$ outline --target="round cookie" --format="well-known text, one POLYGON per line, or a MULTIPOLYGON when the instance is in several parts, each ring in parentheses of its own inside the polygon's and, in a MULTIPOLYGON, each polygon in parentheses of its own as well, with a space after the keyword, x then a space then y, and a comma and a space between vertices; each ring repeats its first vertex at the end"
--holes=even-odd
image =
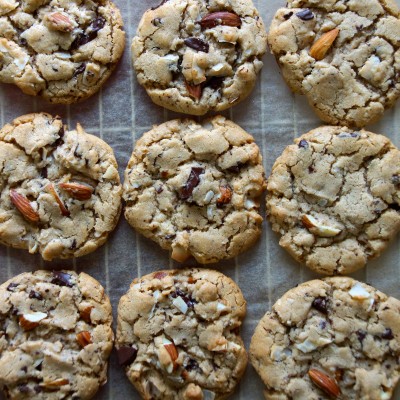
POLYGON ((82 256, 95 250, 105 242, 109 233, 114 229, 120 214, 122 189, 117 169, 117 165, 112 149, 102 140, 86 133, 78 123, 76 130, 67 130, 60 118, 43 113, 22 116, 5 126, 0 131, 0 242, 13 247, 27 249, 32 253, 39 252, 45 260, 82 256))
POLYGON ((400 229, 400 152, 385 136, 372 133, 364 130, 356 131, 343 127, 324 126, 311 131, 295 140, 296 144, 288 146, 274 164, 267 185, 267 215, 273 230, 282 235, 279 244, 295 258, 317 272, 324 274, 347 274, 363 267, 369 259, 379 256, 400 229))
POLYGON ((13 278, 0 286, 0 388, 8 399, 89 399, 93 397, 101 385, 106 384, 108 359, 113 346, 112 315, 110 302, 101 284, 85 273, 78 274, 72 271, 38 271, 30 273, 24 273, 13 278))
POLYGON ((247 363, 247 354, 238 331, 246 312, 246 303, 239 288, 231 279, 217 271, 205 269, 183 269, 158 271, 133 281, 127 294, 121 298, 118 309, 118 323, 116 339, 116 346, 120 365, 124 366, 127 376, 144 399, 163 400, 190 400, 194 399, 215 400, 225 399, 232 393, 245 370, 247 363))
POLYGON ((400 301, 386 295, 372 287, 347 277, 334 277, 304 283, 289 291, 275 303, 271 311, 267 312, 258 325, 252 338, 250 348, 250 361, 266 385, 265 398, 269 400, 281 400, 298 399, 317 400, 337 398, 352 400, 367 400, 390 399, 400 375, 400 367, 398 361, 400 354, 400 301))
POLYGON ((332 124, 362 127, 378 120, 386 109, 393 106, 400 93, 400 28, 399 9, 393 0, 351 0, 347 1, 329 0, 318 1, 310 0, 288 0, 287 7, 278 10, 271 24, 268 39, 270 48, 281 68, 284 79, 292 91, 306 96, 311 106, 321 119, 332 124))
POLYGON ((200 263, 209 263, 233 257, 249 248, 257 239, 261 232, 262 218, 259 214, 259 198, 265 186, 264 172, 260 151, 253 138, 237 125, 221 116, 217 116, 200 124, 192 120, 173 120, 155 127, 138 140, 126 170, 124 184, 125 216, 129 223, 142 234, 158 243, 162 248, 172 250, 172 258, 182 263, 192 255, 200 263))
POLYGON ((161 4, 145 12, 139 25, 137 34, 132 43, 133 62, 139 82, 146 90, 151 99, 157 104, 174 111, 196 115, 203 115, 209 111, 221 111, 238 103, 248 96, 254 87, 257 76, 263 65, 261 59, 266 50, 267 40, 263 22, 251 1, 232 0, 228 1, 212 0, 208 1, 198 0, 164 0, 161 4))
POLYGON ((38 0, 17 2, 13 0, 0 0, 0 82, 16 84, 24 93, 31 95, 40 95, 50 102, 69 104, 88 97, 97 92, 110 75, 123 53, 125 42, 125 34, 122 29, 122 20, 119 9, 109 0, 84 0, 80 1, 48 0, 38 0))

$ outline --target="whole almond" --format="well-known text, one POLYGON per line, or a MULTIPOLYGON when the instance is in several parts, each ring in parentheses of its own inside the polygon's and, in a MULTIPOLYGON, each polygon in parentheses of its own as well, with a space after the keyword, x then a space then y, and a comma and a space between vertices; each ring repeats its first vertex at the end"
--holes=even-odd
POLYGON ((202 94, 202 86, 201 84, 197 85, 191 85, 187 82, 185 81, 186 88, 190 96, 191 97, 197 100, 198 100, 201 98, 202 94))
POLYGON ((74 28, 73 24, 69 18, 68 16, 59 12, 55 12, 53 13, 47 14, 45 18, 48 22, 49 27, 50 27, 55 30, 63 32, 71 32, 74 28))
POLYGON ((32 207, 28 199, 23 195, 19 193, 16 190, 12 189, 10 191, 10 198, 12 202, 25 219, 30 222, 35 223, 39 222, 39 215, 32 207))
POLYGON ((40 386, 45 387, 51 389, 53 388, 56 389, 61 386, 63 386, 69 384, 69 380, 67 379, 61 378, 53 381, 49 381, 41 383, 40 386))
POLYGON ((91 323, 91 310, 95 307, 91 306, 88 306, 81 310, 80 311, 80 316, 85 322, 90 323, 91 323))
POLYGON ((47 185, 45 189, 47 191, 53 196, 57 203, 63 216, 69 216, 70 214, 69 210, 66 208, 63 202, 58 195, 52 183, 51 183, 47 185))
POLYGON ((81 201, 90 199, 92 195, 94 189, 89 186, 83 184, 75 183, 60 183, 58 186, 64 190, 77 200, 81 200, 81 201))
POLYGON ((339 33, 339 30, 340 29, 336 28, 322 35, 312 46, 310 50, 310 56, 317 60, 322 60, 325 56, 327 52, 332 45, 339 33))
POLYGON ((178 352, 174 344, 175 343, 166 343, 168 344, 164 344, 165 349, 166 349, 169 354, 171 358, 172 362, 175 362, 178 357, 178 352))
POLYGON ((327 375, 321 371, 316 369, 309 369, 308 373, 313 383, 317 386, 327 394, 335 398, 339 396, 341 392, 339 387, 335 381, 327 375))
POLYGON ((216 12, 209 14, 202 18, 202 19, 199 23, 202 29, 212 28, 219 25, 224 25, 234 27, 241 27, 241 21, 240 17, 236 14, 231 12, 225 11, 219 11, 221 12, 216 12))
POLYGON ((83 348, 92 343, 92 340, 90 332, 86 331, 82 331, 84 332, 81 332, 76 335, 76 339, 81 346, 83 348))
POLYGON ((25 331, 29 331, 34 329, 35 328, 40 325, 40 321, 46 318, 47 318, 47 314, 40 312, 30 312, 32 313, 27 313, 19 316, 19 324, 25 331))

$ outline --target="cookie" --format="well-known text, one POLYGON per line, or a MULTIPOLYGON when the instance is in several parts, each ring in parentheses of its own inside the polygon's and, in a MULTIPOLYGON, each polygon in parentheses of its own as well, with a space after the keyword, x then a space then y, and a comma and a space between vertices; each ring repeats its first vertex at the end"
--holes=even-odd
POLYGON ((13 0, 0 0, 0 82, 16 84, 25 94, 38 95, 53 103, 69 104, 88 97, 97 92, 110 75, 123 53, 125 38, 120 10, 109 0, 89 0, 75 1, 53 0, 38 0, 18 2, 13 0))
POLYGON ((254 87, 257 76, 263 65, 261 59, 266 50, 266 34, 263 22, 251 1, 231 0, 164 0, 161 4, 145 12, 138 27, 137 35, 132 42, 133 65, 139 82, 146 90, 151 99, 157 104, 174 111, 196 115, 203 115, 209 111, 221 111, 238 103, 248 96, 254 87))
POLYGON ((244 372, 247 362, 247 354, 239 330, 246 312, 246 303, 239 288, 231 279, 217 271, 205 269, 183 269, 158 271, 134 280, 127 294, 122 297, 119 304, 116 346, 120 365, 124 367, 129 379, 144 399, 165 400, 224 399, 231 394, 244 372))
POLYGON ((400 18, 400 12, 395 2, 390 0, 351 0, 347 1, 331 0, 316 1, 312 0, 288 0, 286 8, 279 9, 272 22, 269 33, 269 45, 279 64, 285 81, 293 92, 305 95, 311 106, 321 119, 332 124, 361 127, 374 122, 381 118, 385 109, 393 106, 400 93, 400 18))
POLYGON ((266 385, 265 398, 269 400, 316 400, 337 398, 353 400, 367 400, 390 399, 400 375, 400 367, 398 361, 400 354, 400 301, 383 293, 372 287, 347 277, 334 277, 304 283, 289 291, 273 305, 272 311, 267 312, 258 325, 252 338, 250 348, 250 361, 266 385))
POLYGON ((8 399, 90 399, 107 380, 107 361, 113 346, 112 317, 110 302, 101 284, 85 273, 78 274, 72 271, 38 271, 19 275, 0 285, 0 388, 8 399))
POLYGON ((44 259, 79 257, 95 250, 105 242, 109 233, 114 229, 120 214, 122 189, 117 169, 117 165, 112 149, 102 140, 85 132, 78 123, 76 130, 67 130, 60 118, 43 113, 22 116, 5 126, 0 131, 0 242, 9 246, 26 249, 31 253, 39 252, 44 259))
POLYGON ((201 124, 191 120, 173 120, 155 127, 138 140, 126 170, 124 184, 125 216, 128 221, 137 231, 156 242, 164 249, 172 250, 172 258, 182 263, 191 255, 200 263, 209 263, 233 257, 249 248, 257 239, 261 232, 262 218, 259 214, 259 198, 265 186, 264 173, 260 151, 253 138, 237 125, 221 116, 217 116, 201 124))
POLYGON ((288 146, 274 164, 267 184, 267 215, 273 230, 281 235, 279 244, 284 248, 297 260, 319 273, 326 274, 347 274, 363 267, 369 259, 379 256, 400 229, 400 152, 385 136, 372 133, 364 130, 356 131, 343 127, 324 126, 311 131, 295 140, 295 144, 288 146))

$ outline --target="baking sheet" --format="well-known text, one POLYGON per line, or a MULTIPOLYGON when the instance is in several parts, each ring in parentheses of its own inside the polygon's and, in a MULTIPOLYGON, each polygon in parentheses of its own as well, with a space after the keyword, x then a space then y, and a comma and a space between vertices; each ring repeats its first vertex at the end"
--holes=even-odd
MULTIPOLYGON (((142 15, 145 10, 159 3, 159 0, 132 1, 128 0, 114 0, 121 10, 127 35, 126 49, 122 61, 110 79, 98 94, 79 104, 68 106, 53 106, 40 99, 24 95, 16 87, 0 84, 0 126, 25 113, 44 111, 60 115, 71 128, 79 121, 87 131, 104 139, 114 150, 119 166, 121 178, 136 139, 154 125, 182 116, 154 105, 137 82, 131 67, 130 44, 142 15)), ((87 272, 101 282, 106 288, 112 302, 115 321, 119 298, 127 291, 129 284, 134 278, 162 268, 173 268, 179 265, 170 259, 168 254, 151 241, 142 237, 133 230, 121 215, 118 226, 105 245, 90 255, 78 259, 46 263, 37 255, 30 255, 27 251, 12 249, 0 245, 0 283, 19 273, 40 268, 53 269, 63 268, 87 272)), ((294 138, 322 124, 309 107, 304 97, 292 95, 284 83, 272 54, 265 54, 264 66, 255 89, 250 97, 239 105, 223 113, 254 136, 262 151, 264 166, 268 176, 274 161, 294 138)), ((264 221, 262 237, 251 250, 234 259, 210 266, 218 269, 235 280, 241 288, 247 301, 248 309, 242 332, 247 348, 254 330, 260 318, 283 293, 297 284, 316 277, 314 273, 294 261, 278 244, 278 236, 272 232, 268 223, 264 221)), ((371 284, 387 294, 400 298, 400 236, 381 257, 369 263, 366 268, 352 275, 355 278, 371 284)), ((140 398, 125 376, 123 369, 119 367, 114 352, 110 364, 108 381, 95 398, 101 400, 110 399, 123 400, 140 398)), ((366 127, 371 131, 387 135, 396 146, 400 148, 400 104, 387 112, 379 123, 366 127)), ((262 399, 262 382, 249 364, 245 376, 231 400, 262 399)), ((276 9, 285 5, 283 0, 254 0, 268 28, 276 9)), ((400 400, 400 387, 393 398, 400 400)))

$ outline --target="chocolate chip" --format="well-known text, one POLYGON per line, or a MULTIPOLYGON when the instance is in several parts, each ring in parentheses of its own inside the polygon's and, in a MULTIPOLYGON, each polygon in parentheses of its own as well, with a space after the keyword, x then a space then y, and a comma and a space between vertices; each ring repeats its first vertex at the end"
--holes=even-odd
POLYGON ((156 191, 159 195, 162 191, 163 193, 163 187, 164 186, 160 185, 156 188, 156 191))
POLYGON ((100 30, 104 27, 106 22, 104 18, 100 17, 99 17, 91 23, 86 32, 87 33, 82 33, 77 36, 71 45, 71 50, 74 50, 79 48, 79 47, 88 43, 96 38, 99 30, 100 30))
POLYGON ((45 168, 42 168, 41 173, 40 173, 42 178, 45 179, 48 177, 48 172, 47 167, 43 167, 45 168))
POLYGON ((29 294, 29 298, 33 299, 42 300, 43 300, 43 298, 41 294, 33 290, 31 290, 29 294))
POLYGON ((184 42, 187 46, 199 51, 207 53, 209 52, 209 44, 201 39, 195 37, 192 37, 185 39, 184 42))
POLYGON ((205 84, 204 86, 206 87, 210 87, 211 89, 216 90, 220 89, 222 85, 225 78, 223 77, 211 77, 205 84))
POLYGON ((81 74, 85 71, 86 67, 86 63, 82 63, 75 71, 73 75, 73 77, 75 77, 81 74))
POLYGON ((87 44, 90 40, 89 41, 89 36, 84 33, 82 33, 78 35, 72 43, 70 49, 73 50, 77 49, 83 45, 87 44))
POLYGON ((21 45, 24 46, 28 45, 27 44, 27 40, 23 38, 20 38, 19 40, 21 45))
POLYGON ((324 297, 316 297, 312 303, 312 307, 316 309, 321 312, 321 313, 326 314, 328 313, 327 306, 327 299, 324 297))
POLYGON ((367 335, 367 332, 363 330, 360 329, 355 332, 357 336, 359 341, 360 341, 361 344, 367 335))
POLYGON ((57 147, 64 143, 64 142, 63 138, 65 133, 64 128, 64 126, 62 126, 59 131, 58 134, 59 138, 52 144, 53 147, 57 147))
POLYGON ((29 393, 30 391, 29 387, 28 386, 24 384, 20 384, 19 386, 18 384, 18 388, 19 392, 24 393, 29 393))
POLYGON ((299 148, 308 148, 308 146, 309 146, 307 141, 303 139, 301 140, 300 141, 298 145, 299 148))
POLYGON ((193 307, 197 302, 188 294, 179 289, 176 290, 176 291, 171 294, 171 295, 173 298, 177 298, 178 296, 182 298, 188 307, 193 307))
POLYGON ((181 188, 179 195, 180 199, 185 200, 186 200, 191 196, 193 191, 195 187, 197 187, 200 182, 200 175, 204 173, 204 169, 199 167, 192 167, 189 177, 184 187, 181 188))
POLYGON ((397 187, 400 187, 400 175, 393 175, 391 181, 392 179, 392 183, 397 187))
POLYGON ((41 386, 37 385, 34 386, 34 390, 37 394, 38 393, 42 392, 42 390, 41 386))
POLYGON ((96 20, 91 23, 90 27, 89 27, 92 33, 96 33, 103 28, 104 28, 106 21, 104 18, 100 17, 99 16, 96 20))
POLYGON ((310 20, 314 18, 314 14, 308 9, 305 9, 297 13, 296 14, 297 17, 305 21, 310 20))
POLYGON ((60 271, 53 271, 53 278, 51 282, 52 283, 60 286, 64 286, 71 287, 73 286, 71 282, 71 275, 68 274, 60 271))
POLYGON ((156 18, 151 21, 151 22, 154 26, 158 27, 162 25, 162 19, 160 18, 156 18))
POLYGON ((197 370, 199 369, 199 365, 197 361, 191 358, 190 358, 184 367, 187 371, 197 370))
POLYGON ((392 330, 390 328, 386 328, 381 337, 384 339, 390 340, 394 338, 394 336, 392 330))
POLYGON ((165 235, 165 239, 168 240, 170 240, 176 237, 176 234, 167 234, 169 235, 165 235))
POLYGON ((26 366, 25 366, 21 368, 22 371, 26 373, 27 373, 27 369, 28 370, 26 366))
POLYGON ((14 292, 14 289, 20 285, 15 283, 10 283, 7 288, 7 291, 14 292))
POLYGON ((289 13, 283 15, 283 18, 286 20, 290 19, 290 18, 293 14, 293 12, 289 12, 289 13))
POLYGON ((160 7, 168 1, 170 0, 163 0, 160 4, 156 6, 151 8, 151 10, 155 10, 160 7))
POLYGON ((117 349, 117 351, 118 361, 120 366, 126 366, 133 363, 137 357, 138 349, 134 347, 130 346, 124 346, 117 349))

